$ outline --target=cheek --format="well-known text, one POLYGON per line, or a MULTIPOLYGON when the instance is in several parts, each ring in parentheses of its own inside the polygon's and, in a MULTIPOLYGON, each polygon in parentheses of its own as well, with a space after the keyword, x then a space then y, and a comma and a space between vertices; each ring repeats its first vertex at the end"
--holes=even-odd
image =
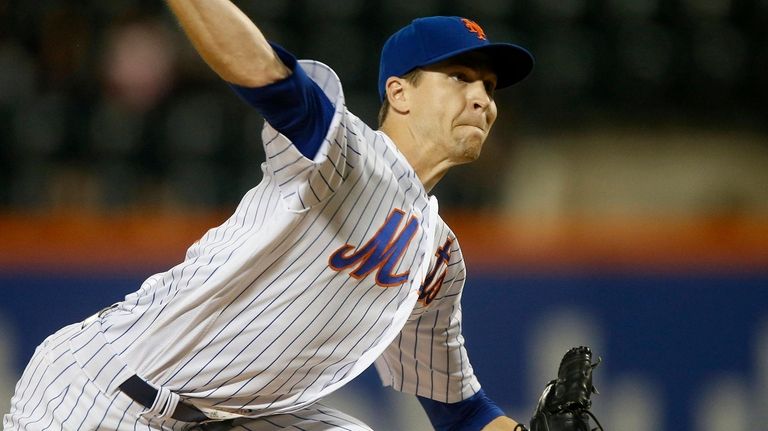
POLYGON ((489 127, 493 125, 497 117, 497 107, 495 102, 492 102, 492 104, 489 110, 487 115, 489 127))

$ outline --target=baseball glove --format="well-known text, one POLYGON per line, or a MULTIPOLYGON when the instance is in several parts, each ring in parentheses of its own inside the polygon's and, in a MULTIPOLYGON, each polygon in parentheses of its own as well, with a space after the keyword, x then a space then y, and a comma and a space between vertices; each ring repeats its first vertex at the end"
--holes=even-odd
MULTIPOLYGON (((592 360, 592 353, 589 347, 577 347, 569 350, 564 356, 559 367, 557 379, 550 381, 545 388, 538 402, 536 409, 530 422, 530 431, 603 431, 602 427, 594 415, 590 412, 591 402, 590 397, 592 393, 598 393, 592 383, 592 371, 601 362, 600 357, 593 365, 592 360), (590 418, 595 422, 596 428, 590 428, 590 418)), ((517 425, 516 430, 529 431, 522 425, 517 425)))

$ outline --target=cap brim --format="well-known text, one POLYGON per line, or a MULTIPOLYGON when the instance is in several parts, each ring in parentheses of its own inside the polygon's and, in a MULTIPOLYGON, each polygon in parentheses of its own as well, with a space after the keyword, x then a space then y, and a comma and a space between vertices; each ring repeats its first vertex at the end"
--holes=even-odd
POLYGON ((521 81, 527 77, 533 69, 534 63, 534 58, 532 54, 524 48, 517 45, 505 43, 490 43, 490 44, 468 48, 451 52, 432 59, 425 65, 430 65, 435 64, 459 55, 471 52, 481 52, 486 54, 494 71, 497 75, 497 89, 508 87, 521 81))

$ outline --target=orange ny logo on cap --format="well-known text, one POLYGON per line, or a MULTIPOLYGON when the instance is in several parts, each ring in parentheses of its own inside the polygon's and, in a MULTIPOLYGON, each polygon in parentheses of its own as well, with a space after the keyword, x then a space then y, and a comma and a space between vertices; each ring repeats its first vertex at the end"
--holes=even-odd
POLYGON ((462 21, 469 31, 477 34, 478 39, 486 40, 486 36, 483 29, 480 25, 473 21, 466 18, 462 18, 462 21))

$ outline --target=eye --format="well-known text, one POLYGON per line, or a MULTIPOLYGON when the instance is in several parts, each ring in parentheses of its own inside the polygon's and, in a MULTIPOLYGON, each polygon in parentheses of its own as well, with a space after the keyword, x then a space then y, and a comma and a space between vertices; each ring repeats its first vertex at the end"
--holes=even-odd
POLYGON ((485 89, 489 96, 493 96, 494 92, 495 92, 496 84, 494 81, 489 80, 485 80, 484 83, 485 89))
POLYGON ((465 83, 470 81, 468 77, 465 73, 461 72, 455 72, 450 74, 450 77, 455 80, 460 82, 464 82, 465 83))

